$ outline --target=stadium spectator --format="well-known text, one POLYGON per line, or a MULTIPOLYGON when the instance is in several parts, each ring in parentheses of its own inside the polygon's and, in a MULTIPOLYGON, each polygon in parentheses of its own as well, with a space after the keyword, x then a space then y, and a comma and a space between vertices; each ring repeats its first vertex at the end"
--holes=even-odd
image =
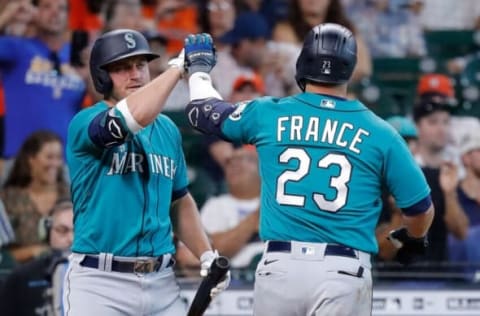
POLYGON ((201 0, 199 6, 199 25, 203 32, 209 33, 217 44, 217 51, 222 49, 222 44, 219 39, 227 32, 233 28, 236 15, 235 5, 233 0, 201 0))
POLYGON ((480 137, 477 130, 466 135, 460 144, 461 158, 466 171, 466 176, 461 180, 457 189, 458 196, 460 203, 468 217, 469 223, 468 231, 464 240, 459 239, 452 235, 449 236, 449 242, 450 258, 452 261, 466 263, 480 263, 480 248, 478 245, 480 230, 480 141, 480 137))
POLYGON ((365 42, 361 36, 356 30, 356 24, 353 24, 347 17, 341 2, 336 0, 323 0, 319 1, 301 0, 292 0, 290 3, 289 15, 287 20, 277 23, 272 32, 272 39, 276 42, 286 42, 301 46, 304 38, 308 31, 313 27, 322 23, 336 23, 344 26, 354 32, 357 42, 357 64, 352 77, 352 82, 355 82, 365 77, 369 77, 372 72, 372 66, 370 53, 365 42))
POLYGON ((106 0, 89 0, 83 1, 73 0, 69 0, 69 28, 72 30, 80 30, 87 31, 91 36, 96 35, 100 33, 104 26, 104 20, 102 15, 102 11, 104 8, 106 0))
POLYGON ((440 0, 420 0, 423 4, 423 9, 420 13, 420 18, 422 26, 425 30, 458 30, 479 29, 480 25, 480 2, 476 0, 464 0, 460 1, 440 0))
POLYGON ((68 0, 35 0, 36 12, 31 21, 35 27, 35 37, 30 38, 11 36, 0 36, 0 71, 4 88, 6 105, 5 126, 5 149, 3 156, 9 158, 15 154, 25 139, 33 132, 40 129, 50 129, 58 134, 64 142, 69 121, 79 109, 85 92, 85 83, 69 63, 70 57, 70 43, 65 40, 65 30, 67 25, 68 7, 68 0))
POLYGON ((252 12, 256 12, 262 14, 266 19, 268 23, 270 29, 272 29, 277 22, 285 19, 288 15, 289 4, 290 0, 240 0, 236 2, 237 12, 243 12, 247 11, 252 12))
POLYGON ((453 86, 452 79, 446 75, 437 73, 428 73, 420 76, 417 86, 417 96, 420 98, 435 98, 442 99, 448 104, 452 105, 452 106, 456 104, 455 91, 453 86))
MULTIPOLYGON (((9 249, 8 251, 7 246, 14 242, 15 238, 15 235, 12 227, 7 212, 6 214, 4 203, 0 198, 0 270, 9 270, 15 266, 15 261, 11 255, 9 249)), ((3 280, 0 277, 0 287, 3 280)))
POLYGON ((227 161, 225 167, 225 173, 228 192, 217 197, 210 198, 201 209, 202 222, 216 249, 221 253, 231 258, 232 268, 244 268, 249 266, 254 257, 263 251, 263 245, 258 236, 258 223, 260 184, 257 155, 254 147, 242 147, 235 150, 227 161))
POLYGON ((38 226, 41 218, 46 216, 58 200, 70 199, 69 189, 63 171, 63 160, 62 156, 63 148, 61 139, 54 133, 47 131, 39 131, 30 135, 23 144, 16 158, 0 196, 4 203, 16 235, 16 241, 10 248, 13 257, 20 262, 25 262, 39 255, 47 249, 47 245, 40 237, 38 233, 38 226))
POLYGON ((418 19, 402 1, 375 0, 373 1, 358 1, 350 10, 350 16, 355 25, 365 40, 369 48, 372 57, 376 58, 383 57, 393 57, 397 58, 406 57, 414 57, 426 55, 426 46, 422 28, 418 19))
MULTIPOLYGON (((257 155, 254 147, 247 147, 236 148, 226 163, 225 168, 227 187, 227 193, 208 199, 201 210, 201 219, 206 231, 209 235, 215 248, 224 255, 231 258, 231 268, 254 268, 256 264, 255 260, 258 259, 263 250, 263 245, 258 236, 258 227, 260 184, 257 155)), ((198 259, 187 253, 185 247, 180 244, 179 259, 179 265, 184 269, 198 267, 198 259)))
POLYGON ((234 80, 240 75, 245 74, 249 74, 260 71, 263 65, 265 56, 267 49, 266 43, 269 36, 268 31, 268 26, 264 18, 260 14, 247 12, 241 14, 236 17, 233 29, 224 34, 220 40, 223 44, 229 45, 230 49, 221 50, 218 54, 216 67, 211 73, 213 81, 219 92, 224 98, 228 98, 231 94, 234 80))
POLYGON ((167 47, 167 52, 170 54, 177 54, 183 48, 184 38, 189 34, 198 32, 198 20, 197 7, 195 1, 183 0, 157 0, 154 11, 154 18, 156 22, 158 30, 167 36, 169 40, 167 47))
POLYGON ((0 6, 0 30, 4 30, 2 35, 23 36, 29 36, 33 35, 33 29, 31 23, 33 18, 36 13, 36 9, 29 0, 22 0, 20 1, 11 1, 0 6))
POLYGON ((46 234, 45 236, 49 245, 49 250, 42 256, 13 270, 7 278, 3 287, 0 287, 0 308, 3 316, 23 316, 40 315, 59 316, 64 314, 61 308, 62 282, 68 256, 73 238, 73 207, 71 201, 63 201, 56 204, 50 212, 49 216, 45 218, 42 224, 46 234))
POLYGON ((418 132, 418 138, 417 151, 415 156, 417 161, 421 166, 431 190, 432 200, 435 206, 436 214, 429 233, 430 245, 427 250, 426 260, 436 262, 448 261, 447 244, 448 231, 458 238, 463 239, 467 235, 468 219, 459 202, 456 190, 459 181, 458 170, 458 165, 453 161, 447 146, 449 135, 449 127, 451 106, 445 103, 445 99, 423 98, 414 106, 413 116, 418 132))
POLYGON ((148 28, 152 28, 154 25, 148 25, 148 21, 143 18, 141 5, 140 0, 119 0, 115 1, 111 1, 107 2, 105 13, 105 24, 104 31, 109 31, 117 29, 125 28, 132 29, 139 31, 143 31, 148 28))

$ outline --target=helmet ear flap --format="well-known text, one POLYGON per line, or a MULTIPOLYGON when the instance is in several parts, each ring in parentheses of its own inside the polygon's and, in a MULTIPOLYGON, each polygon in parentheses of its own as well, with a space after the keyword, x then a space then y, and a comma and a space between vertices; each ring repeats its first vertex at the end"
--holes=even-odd
POLYGON ((97 72, 97 76, 96 78, 98 82, 98 86, 97 88, 98 92, 103 93, 101 94, 106 94, 110 93, 113 87, 113 83, 107 71, 101 68, 99 68, 97 72))
POLYGON ((107 71, 97 65, 93 64, 91 67, 92 78, 96 91, 104 95, 109 94, 111 91, 113 87, 113 83, 107 71))
POLYGON ((298 78, 300 77, 296 76, 296 82, 298 86, 302 92, 305 92, 306 84, 305 80, 302 78, 298 78))

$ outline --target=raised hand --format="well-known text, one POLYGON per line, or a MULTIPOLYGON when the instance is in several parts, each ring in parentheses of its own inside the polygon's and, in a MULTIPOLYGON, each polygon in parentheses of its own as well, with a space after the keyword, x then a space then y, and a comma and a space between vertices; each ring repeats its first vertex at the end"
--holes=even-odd
POLYGON ((216 58, 215 49, 212 38, 209 34, 205 33, 190 35, 185 39, 184 51, 185 49, 185 68, 189 76, 190 75, 196 72, 202 72, 209 73, 216 64, 216 58))

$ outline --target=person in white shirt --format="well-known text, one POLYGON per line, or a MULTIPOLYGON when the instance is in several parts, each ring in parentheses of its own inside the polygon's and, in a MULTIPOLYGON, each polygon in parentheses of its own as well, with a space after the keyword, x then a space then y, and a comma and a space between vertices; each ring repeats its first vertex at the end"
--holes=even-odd
POLYGON ((215 197, 210 198, 201 209, 201 219, 205 229, 219 253, 231 258, 231 268, 248 268, 252 263, 263 251, 263 245, 258 236, 258 226, 260 183, 257 153, 253 147, 242 147, 234 150, 225 167, 225 173, 228 189, 228 193, 215 197))

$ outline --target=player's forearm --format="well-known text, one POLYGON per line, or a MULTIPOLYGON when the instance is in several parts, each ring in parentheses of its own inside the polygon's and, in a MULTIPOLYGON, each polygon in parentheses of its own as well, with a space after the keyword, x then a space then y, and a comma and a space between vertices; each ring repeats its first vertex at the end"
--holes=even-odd
POLYGON ((177 209, 178 215, 178 237, 198 259, 205 251, 212 250, 207 236, 203 229, 200 219, 199 212, 195 202, 189 193, 179 200, 177 209))
POLYGON ((445 194, 445 213, 444 218, 446 225, 448 229, 455 237, 459 239, 463 239, 467 236, 469 224, 469 220, 459 202, 456 192, 445 194))
POLYGON ((211 238, 215 249, 216 249, 223 255, 228 257, 232 257, 236 255, 247 243, 251 239, 252 235, 258 231, 258 222, 255 224, 251 216, 249 216, 239 224, 239 225, 232 229, 224 232, 220 232, 211 234, 211 238))
POLYGON ((418 238, 422 237, 426 235, 430 227, 433 220, 434 214, 434 208, 433 203, 426 212, 413 216, 409 216, 403 215, 403 223, 411 237, 418 238))
POLYGON ((143 87, 133 93, 126 98, 129 110, 134 120, 140 125, 144 127, 151 123, 161 112, 169 95, 181 77, 181 72, 179 68, 171 67, 159 76, 143 87))

